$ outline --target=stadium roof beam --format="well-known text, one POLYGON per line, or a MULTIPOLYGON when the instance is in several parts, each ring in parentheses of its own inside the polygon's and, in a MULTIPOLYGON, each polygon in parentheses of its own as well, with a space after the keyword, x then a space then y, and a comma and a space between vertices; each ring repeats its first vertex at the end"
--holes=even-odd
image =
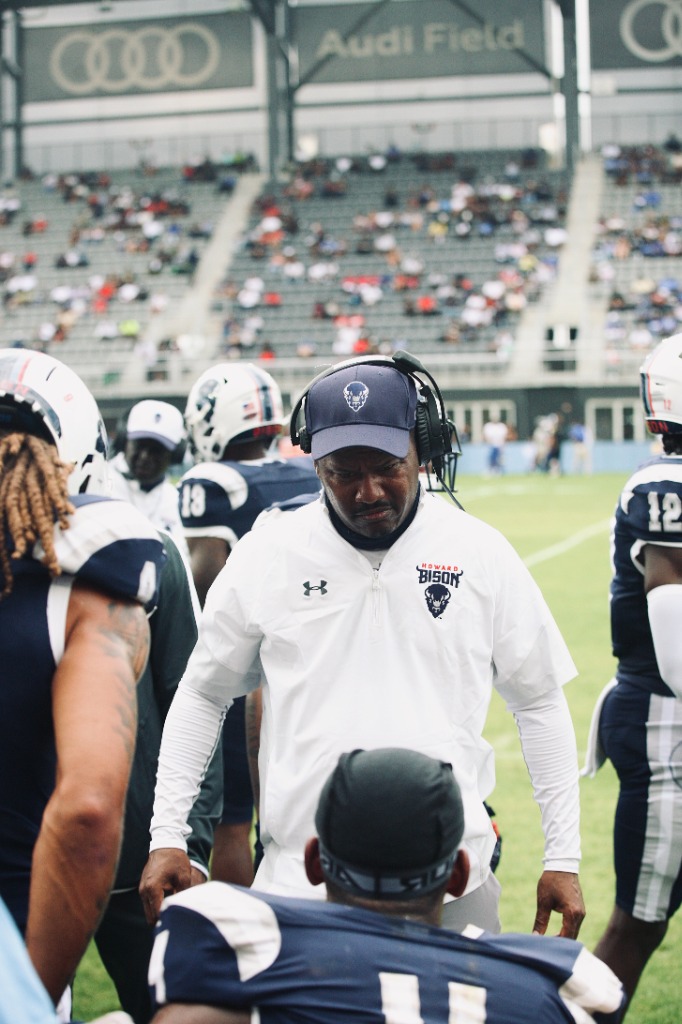
POLYGON ((291 67, 289 55, 291 51, 291 37, 289 0, 249 0, 252 12, 259 19, 265 30, 267 43, 268 133, 268 159, 270 176, 274 177, 278 172, 283 156, 287 165, 292 163, 294 155, 294 93, 291 80, 291 67))
POLYGON ((10 170, 12 178, 19 174, 23 169, 22 99, 23 93, 22 70, 15 57, 21 52, 21 17, 17 10, 9 12, 6 20, 0 17, 0 177, 4 180, 7 176, 6 172, 10 170), (5 134, 8 131, 12 133, 12 166, 8 168, 8 154, 5 145, 5 134), (5 120, 5 110, 11 110, 11 117, 9 121, 5 120), (9 93, 9 100, 5 99, 9 93))
MULTIPOLYGON (((328 55, 317 62, 294 83, 292 77, 290 56, 292 44, 291 35, 290 0, 249 0, 251 10, 264 27, 267 37, 269 163, 270 176, 276 175, 283 157, 287 165, 292 163, 295 155, 294 128, 296 92, 315 78, 321 68, 334 59, 334 55, 328 55)), ((377 0, 371 9, 356 19, 344 34, 344 42, 371 20, 379 11, 394 0, 377 0)))
MULTIPOLYGON (((291 164, 295 156, 294 133, 296 94, 299 89, 313 81, 324 66, 335 58, 333 54, 325 55, 294 81, 292 52, 290 0, 243 0, 265 29, 267 44, 268 133, 269 171, 274 177, 282 163, 291 164)), ((564 72, 560 85, 565 105, 565 159, 568 176, 572 176, 580 148, 580 123, 578 101, 576 0, 553 0, 561 13, 563 26, 564 72)), ((22 70, 15 59, 5 54, 0 67, 0 173, 4 173, 3 160, 6 156, 4 141, 6 129, 13 130, 15 173, 22 169, 22 70), (6 100, 7 86, 10 94, 12 114, 10 122, 5 122, 3 112, 10 107, 6 100)), ((14 54, 20 54, 21 10, 39 7, 65 6, 69 3, 93 3, 93 0, 3 0, 0 9, 9 13, 7 21, 13 33, 9 46, 14 54)), ((344 33, 342 39, 346 41, 395 0, 375 0, 370 9, 363 12, 344 33)), ((525 49, 519 48, 518 54, 528 67, 554 84, 555 80, 550 69, 525 49)), ((459 9, 478 26, 485 26, 485 19, 465 0, 447 0, 451 5, 459 9)), ((0 55, 4 53, 2 29, 0 22, 0 55)))
MULTIPOLYGON (((292 161, 294 156, 293 129, 296 91, 314 81, 319 72, 331 61, 335 60, 335 55, 329 54, 323 57, 305 71, 294 84, 291 79, 291 68, 289 57, 291 43, 288 18, 289 0, 276 0, 272 3, 267 3, 263 0, 249 0, 251 8, 264 27, 272 46, 268 63, 270 77, 277 76, 277 63, 281 64, 283 73, 278 77, 286 83, 285 89, 273 89, 271 93, 275 106, 270 105, 270 140, 279 154, 282 148, 279 139, 276 123, 280 116, 284 116, 287 126, 285 151, 288 162, 292 161), (285 30, 281 31, 278 25, 278 7, 286 20, 285 30)), ((381 10, 395 1, 393 0, 377 0, 370 9, 365 11, 351 23, 342 36, 344 44, 377 16, 381 10)), ((522 47, 517 51, 522 60, 533 70, 543 75, 548 81, 553 82, 554 77, 549 69, 522 47)), ((486 21, 463 0, 448 0, 452 5, 460 10, 478 26, 485 27, 486 21)), ((574 18, 574 0, 567 0, 573 7, 574 18)), ((575 46, 575 32, 571 37, 575 46)), ((573 54, 572 67, 576 63, 573 54)), ((572 164, 568 169, 572 173, 572 164)))
MULTIPOLYGON (((345 43, 355 34, 378 14, 380 10, 394 1, 392 0, 377 0, 373 7, 355 20, 343 35, 341 40, 345 43)), ((330 61, 336 59, 335 55, 329 54, 319 60, 309 68, 305 75, 300 77, 296 87, 298 89, 312 81, 320 70, 330 61)))
POLYGON ((569 178, 572 179, 576 163, 579 157, 581 146, 579 106, 578 97, 579 93, 577 47, 576 12, 576 0, 557 0, 562 15, 563 31, 564 74, 561 83, 565 106, 565 152, 566 168, 569 178))
MULTIPOLYGON (((562 16, 563 37, 564 74, 561 80, 561 89, 565 105, 565 157, 567 174, 571 180, 580 148, 580 125, 578 107, 576 10, 575 0, 556 0, 562 16)), ((519 48, 517 52, 520 58, 532 69, 545 76, 552 84, 555 80, 551 70, 523 48, 519 48)), ((464 12, 469 18, 481 27, 485 27, 485 18, 481 17, 465 0, 449 0, 450 4, 464 12)))
POLYGON ((4 178, 9 171, 12 177, 20 175, 24 169, 23 148, 23 70, 18 61, 18 56, 21 52, 22 10, 39 7, 64 6, 65 2, 84 3, 93 0, 3 0, 0 4, 0 176, 4 178), (9 165, 10 152, 5 145, 6 132, 12 132, 11 165, 9 165), (7 122, 5 113, 6 109, 11 109, 11 117, 7 122), (10 56, 6 51, 6 37, 9 41, 10 56), (11 97, 7 107, 5 98, 8 92, 11 97), (4 35, 9 28, 9 37, 4 35))

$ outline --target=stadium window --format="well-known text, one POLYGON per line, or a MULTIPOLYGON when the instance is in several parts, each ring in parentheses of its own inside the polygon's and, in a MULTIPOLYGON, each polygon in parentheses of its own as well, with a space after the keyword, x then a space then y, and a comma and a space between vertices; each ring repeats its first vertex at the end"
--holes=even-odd
POLYGON ((622 431, 624 440, 633 440, 635 437, 635 431, 634 420, 635 422, 634 409, 630 406, 624 406, 622 410, 622 431))
POLYGON ((594 435, 596 440, 613 440, 613 409, 608 406, 601 406, 594 409, 595 426, 594 435))
POLYGON ((645 439, 645 428, 639 407, 635 402, 625 399, 615 399, 607 403, 603 400, 591 400, 586 401, 585 408, 586 423, 592 428, 595 439, 603 441, 641 441, 645 439))
MULTIPOLYGON (((470 408, 466 408, 464 411, 463 419, 462 421, 464 425, 465 430, 464 431, 465 436, 470 440, 472 436, 472 413, 470 408)), ((457 420, 454 421, 457 423, 457 420)))
POLYGON ((515 402, 508 400, 503 400, 492 402, 488 401, 458 403, 454 405, 455 422, 461 435, 475 442, 481 442, 483 425, 495 416, 499 416, 502 421, 508 424, 515 424, 517 420, 515 402))

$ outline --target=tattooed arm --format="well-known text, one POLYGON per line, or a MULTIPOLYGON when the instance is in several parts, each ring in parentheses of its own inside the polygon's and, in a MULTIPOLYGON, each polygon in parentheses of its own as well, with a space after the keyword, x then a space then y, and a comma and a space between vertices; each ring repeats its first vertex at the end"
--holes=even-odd
POLYGON ((46 807, 34 853, 26 941, 30 956, 49 993, 56 1002, 71 979, 104 910, 114 876, 120 845, 125 798, 136 735, 136 682, 144 668, 148 654, 149 630, 144 609, 138 604, 109 598, 85 585, 75 584, 71 593, 66 624, 65 651, 53 678, 52 695, 57 761, 56 787, 46 807))

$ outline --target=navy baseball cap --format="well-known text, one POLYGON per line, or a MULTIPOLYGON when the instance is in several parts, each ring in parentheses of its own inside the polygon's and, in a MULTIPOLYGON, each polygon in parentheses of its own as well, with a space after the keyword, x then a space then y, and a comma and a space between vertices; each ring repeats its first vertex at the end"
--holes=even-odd
POLYGON ((311 439, 311 452, 314 459, 318 459, 344 448, 353 447, 366 447, 378 449, 403 459, 408 453, 410 432, 415 426, 417 402, 417 388, 411 377, 389 365, 355 363, 350 366, 331 373, 312 385, 306 398, 305 409, 306 429, 311 439))
POLYGON ((461 794, 450 764, 405 748, 383 748, 374 750, 357 750, 343 754, 321 791, 315 821, 320 847, 320 858, 325 877, 344 891, 374 899, 407 899, 432 892, 444 886, 450 876, 464 832, 464 818, 461 794))

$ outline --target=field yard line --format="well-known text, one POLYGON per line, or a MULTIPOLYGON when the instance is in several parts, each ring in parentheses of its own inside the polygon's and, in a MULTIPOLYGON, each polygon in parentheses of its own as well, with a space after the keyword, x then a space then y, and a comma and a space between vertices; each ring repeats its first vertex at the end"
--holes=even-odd
POLYGON ((563 554, 587 540, 607 530, 611 523, 611 517, 584 528, 560 542, 530 555, 523 560, 528 568, 563 554))

